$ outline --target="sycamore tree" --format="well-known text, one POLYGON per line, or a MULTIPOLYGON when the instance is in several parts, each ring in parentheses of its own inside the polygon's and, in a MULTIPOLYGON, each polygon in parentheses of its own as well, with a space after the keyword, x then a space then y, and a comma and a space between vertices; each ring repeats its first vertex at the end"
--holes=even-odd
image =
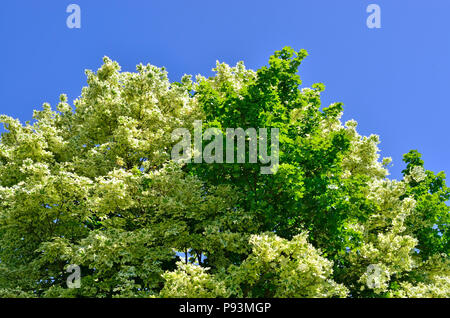
MULTIPOLYGON (((378 135, 359 136, 356 121, 341 122, 343 107, 340 102, 322 108, 320 97, 325 87, 320 83, 302 89, 298 69, 307 52, 285 48, 270 57, 268 65, 256 71, 246 69, 242 61, 233 67, 218 62, 211 78, 184 76, 180 82, 170 82, 164 68, 140 64, 134 73, 121 72, 119 64, 107 58, 97 72, 87 71, 87 85, 71 106, 63 94, 55 109, 46 103, 26 124, 5 115, 0 116, 5 129, 0 139, 0 297, 450 297, 449 210, 450 189, 445 184, 445 174, 426 170, 420 154, 414 150, 406 154, 402 181, 388 179, 389 158, 379 159, 378 135), (227 128, 279 128, 279 164, 273 174, 261 174, 262 163, 177 162, 170 156, 177 141, 171 133, 179 127, 193 132, 197 120, 202 120, 204 130, 213 127, 225 134, 227 128), (78 288, 69 288, 67 268, 79 267, 81 280, 78 288)), ((227 145, 234 154, 237 143, 227 145)), ((246 137, 245 143, 248 147, 252 141, 246 137)), ((244 156, 249 158, 249 146, 244 156)))

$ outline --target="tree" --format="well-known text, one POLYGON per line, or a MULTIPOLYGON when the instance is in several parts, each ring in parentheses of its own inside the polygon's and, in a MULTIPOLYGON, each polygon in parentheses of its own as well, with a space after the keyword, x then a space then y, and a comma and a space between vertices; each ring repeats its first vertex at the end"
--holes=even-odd
MULTIPOLYGON (((169 82, 165 69, 139 64, 136 73, 121 72, 118 64, 107 58, 96 73, 87 70, 88 85, 71 108, 63 94, 55 111, 47 104, 24 125, 8 116, 0 116, 5 128, 0 143, 0 296, 37 297, 427 297, 450 297, 450 264, 448 256, 449 190, 445 183, 445 174, 426 171, 417 150, 405 155, 406 168, 400 181, 387 179, 390 157, 379 161, 378 136, 362 137, 356 132, 356 121, 340 122, 343 107, 340 102, 321 109, 320 94, 326 88, 320 83, 300 90, 301 80, 296 71, 308 53, 285 48, 269 58, 269 65, 254 71, 246 69, 242 61, 234 67, 218 63, 211 78, 184 76, 180 82, 169 82), (193 129, 195 120, 203 120, 203 130, 214 127, 226 134, 226 128, 279 128, 279 165, 275 174, 261 174, 262 163, 181 163, 172 161, 171 152, 176 143, 171 134, 177 128, 193 129), (66 288, 67 269, 72 263, 81 267, 81 288, 66 288)), ((246 137, 246 146, 253 141, 246 137)))

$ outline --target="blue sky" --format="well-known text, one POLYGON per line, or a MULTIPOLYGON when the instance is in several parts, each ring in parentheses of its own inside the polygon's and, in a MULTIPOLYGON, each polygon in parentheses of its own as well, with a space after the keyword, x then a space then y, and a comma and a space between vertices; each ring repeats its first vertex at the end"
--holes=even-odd
POLYGON ((338 101, 344 103, 344 120, 353 119, 359 121, 359 133, 366 135, 373 133, 380 135, 382 156, 392 156, 395 165, 390 168, 392 178, 400 178, 400 172, 404 167, 401 158, 409 149, 416 149, 422 153, 427 169, 450 172, 450 144, 448 140, 450 107, 448 96, 450 88, 450 0, 341 0, 280 0, 176 1, 60 0, 22 1, 2 2, 0 14, 0 112, 26 121, 31 119, 32 111, 47 102, 55 106, 61 93, 66 93, 71 101, 78 96, 86 82, 84 69, 98 69, 105 55, 118 61, 124 71, 133 71, 138 63, 149 63, 167 68, 171 80, 178 81, 184 73, 210 75, 216 59, 232 64, 242 59, 248 67, 256 69, 266 64, 270 55, 284 46, 290 46, 297 50, 304 48, 311 54, 300 67, 300 74, 306 87, 321 81, 327 88, 323 95, 323 105, 338 101), (81 29, 68 29, 66 7, 73 2, 81 7, 81 29), (381 7, 381 29, 368 29, 366 8, 373 2, 381 7))

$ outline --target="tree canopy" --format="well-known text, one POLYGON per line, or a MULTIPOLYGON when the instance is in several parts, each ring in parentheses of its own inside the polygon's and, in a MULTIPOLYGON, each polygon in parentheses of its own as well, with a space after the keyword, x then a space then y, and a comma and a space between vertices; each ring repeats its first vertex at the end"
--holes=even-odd
POLYGON ((241 61, 234 67, 218 62, 211 78, 184 76, 180 82, 170 82, 166 70, 152 65, 138 65, 135 72, 121 72, 119 64, 106 57, 97 72, 87 71, 87 85, 71 106, 64 94, 54 110, 48 103, 34 113, 32 121, 24 123, 5 115, 0 116, 5 129, 0 141, 0 297, 450 297, 449 210, 450 189, 446 186, 444 173, 426 170, 420 152, 413 150, 404 155, 403 180, 388 179, 389 158, 379 159, 378 135, 360 136, 355 120, 341 122, 343 106, 340 102, 322 108, 321 95, 326 86, 318 82, 310 88, 302 87, 298 69, 307 53, 286 47, 271 56, 268 64, 255 71, 247 69, 241 61), (279 165, 275 174, 260 174, 261 163, 183 163, 172 161, 171 152, 177 141, 171 137, 176 128, 193 129, 195 120, 202 120, 204 129, 214 127, 225 133, 226 128, 279 128, 279 165), (66 269, 73 263, 81 268, 80 288, 68 288, 66 269))

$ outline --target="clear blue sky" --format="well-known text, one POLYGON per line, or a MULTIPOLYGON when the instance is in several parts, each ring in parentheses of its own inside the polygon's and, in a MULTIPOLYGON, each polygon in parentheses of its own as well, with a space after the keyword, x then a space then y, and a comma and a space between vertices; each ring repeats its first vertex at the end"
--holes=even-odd
POLYGON ((380 134, 382 155, 394 158, 394 166, 390 169, 393 178, 399 178, 404 165, 401 161, 402 154, 413 148, 423 153, 427 169, 450 172, 449 121, 450 110, 448 96, 450 87, 450 0, 308 0, 274 1, 252 0, 205 1, 81 0, 54 0, 28 1, 3 1, 0 10, 0 112, 26 121, 31 119, 33 109, 40 108, 43 102, 48 102, 55 106, 61 93, 66 93, 71 101, 77 97, 86 83, 84 69, 98 69, 104 54, 119 62, 125 71, 133 71, 140 62, 166 67, 172 80, 178 81, 184 73, 210 75, 216 59, 232 64, 243 59, 248 67, 256 69, 266 64, 269 56, 276 50, 288 45, 296 49, 306 48, 310 55, 301 66, 300 73, 306 86, 322 81, 327 88, 323 95, 324 104, 339 101, 344 103, 344 119, 358 120, 360 134, 380 134), (382 29, 368 29, 366 8, 371 2, 381 6, 382 29), (81 7, 81 29, 68 29, 66 7, 73 2, 81 7))

